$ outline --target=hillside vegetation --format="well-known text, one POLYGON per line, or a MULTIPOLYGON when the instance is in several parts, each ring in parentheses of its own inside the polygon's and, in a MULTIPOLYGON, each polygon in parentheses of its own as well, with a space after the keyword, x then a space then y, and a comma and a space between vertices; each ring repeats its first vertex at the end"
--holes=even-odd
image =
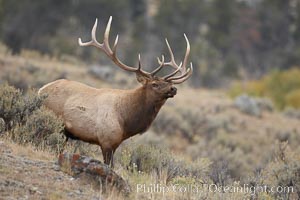
POLYGON ((300 109, 300 69, 295 67, 285 71, 275 71, 263 77, 259 80, 253 80, 246 83, 238 82, 234 84, 229 91, 229 94, 233 97, 246 93, 253 96, 266 97, 270 98, 275 104, 277 108, 281 110, 289 107, 296 108, 300 109))
MULTIPOLYGON (((128 181, 134 191, 129 199, 162 198, 163 193, 137 193, 137 184, 161 184, 167 186, 177 184, 181 186, 213 184, 220 186, 241 186, 245 184, 252 186, 265 185, 269 188, 281 186, 294 188, 294 193, 266 192, 253 194, 247 193, 234 193, 202 192, 201 199, 214 199, 218 198, 231 199, 239 199, 252 197, 271 199, 296 199, 299 193, 300 183, 299 175, 300 165, 299 155, 300 129, 299 118, 279 112, 274 109, 261 107, 261 114, 257 116, 246 113, 239 109, 232 100, 223 91, 198 89, 192 89, 183 84, 175 98, 168 100, 150 129, 144 134, 129 139, 120 146, 116 153, 116 166, 115 171, 128 181)), ((101 193, 99 189, 91 188, 88 183, 80 184, 80 180, 74 180, 56 171, 55 163, 64 138, 62 134, 63 126, 61 120, 55 117, 53 113, 42 106, 43 99, 37 97, 36 89, 46 83, 62 77, 82 82, 97 87, 131 88, 136 86, 135 77, 120 70, 114 70, 115 66, 111 66, 114 76, 101 79, 91 72, 92 67, 74 60, 58 60, 53 58, 42 56, 33 52, 24 51, 21 56, 13 56, 3 50, 0 56, 0 75, 1 79, 0 92, 1 157, 0 172, 1 180, 6 180, 0 183, 0 195, 11 198, 32 197, 36 198, 43 197, 51 199, 73 198, 97 198, 101 193), (46 184, 39 178, 28 179, 30 173, 38 174, 43 178, 45 173, 54 175, 58 179, 48 178, 46 184), (30 153, 20 154, 14 150, 4 150, 9 149, 29 149, 30 153), (69 185, 65 190, 56 190, 62 185, 69 185), (15 171, 21 172, 22 176, 16 176, 15 171)), ((79 153, 102 160, 100 147, 79 142, 69 142, 66 151, 74 151, 75 146, 79 153)), ((184 199, 200 199, 199 194, 180 192, 167 193, 165 198, 184 199)), ((108 199, 125 198, 114 194, 106 194, 108 199)))

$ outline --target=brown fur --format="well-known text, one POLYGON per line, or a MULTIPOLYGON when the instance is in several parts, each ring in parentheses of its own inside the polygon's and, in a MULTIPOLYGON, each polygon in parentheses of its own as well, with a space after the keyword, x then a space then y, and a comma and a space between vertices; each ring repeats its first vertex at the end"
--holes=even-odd
POLYGON ((171 85, 173 84, 156 77, 152 79, 138 76, 138 81, 142 83, 142 86, 136 89, 128 90, 106 89, 98 89, 90 87, 81 83, 62 79, 50 83, 46 85, 39 90, 39 94, 47 94, 45 105, 55 113, 63 118, 66 130, 75 138, 90 143, 100 145, 103 153, 104 160, 106 164, 112 163, 113 158, 113 154, 122 141, 132 136, 145 132, 149 127, 155 118, 162 106, 168 98, 173 97, 176 93, 176 88, 171 85))
POLYGON ((145 132, 151 124, 167 99, 173 97, 176 93, 176 88, 171 85, 175 84, 179 84, 185 81, 192 75, 193 69, 191 63, 190 68, 186 68, 188 58, 190 51, 190 45, 186 35, 184 35, 187 45, 185 56, 182 63, 179 66, 175 61, 173 53, 167 39, 166 42, 170 55, 171 60, 168 62, 164 62, 164 56, 162 56, 162 60, 158 59, 159 67, 150 73, 142 70, 140 56, 139 54, 139 64, 137 68, 128 66, 120 61, 116 55, 116 49, 118 41, 118 36, 116 39, 113 48, 110 47, 109 40, 109 34, 111 25, 112 17, 110 17, 105 30, 103 43, 99 43, 96 38, 97 18, 91 32, 92 40, 88 42, 84 42, 79 38, 78 42, 80 46, 93 46, 104 52, 116 65, 125 70, 136 73, 137 80, 143 85, 139 88, 131 90, 101 89, 93 88, 78 82, 65 80, 58 80, 46 85, 39 90, 39 94, 47 94, 48 98, 46 100, 45 105, 63 118, 68 137, 75 138, 87 142, 100 145, 103 153, 104 161, 107 164, 111 163, 113 166, 113 154, 122 141, 137 134, 145 132), (159 78, 154 75, 165 66, 170 66, 176 70, 165 77, 159 78), (177 72, 181 75, 176 76, 177 72))

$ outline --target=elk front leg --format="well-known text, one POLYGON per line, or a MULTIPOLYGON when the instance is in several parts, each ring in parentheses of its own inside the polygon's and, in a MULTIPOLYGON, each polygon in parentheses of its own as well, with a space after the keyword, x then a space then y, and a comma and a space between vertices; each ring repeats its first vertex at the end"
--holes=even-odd
POLYGON ((112 169, 114 167, 113 158, 113 157, 115 150, 111 148, 102 148, 102 152, 104 161, 104 163, 110 166, 111 166, 112 169))

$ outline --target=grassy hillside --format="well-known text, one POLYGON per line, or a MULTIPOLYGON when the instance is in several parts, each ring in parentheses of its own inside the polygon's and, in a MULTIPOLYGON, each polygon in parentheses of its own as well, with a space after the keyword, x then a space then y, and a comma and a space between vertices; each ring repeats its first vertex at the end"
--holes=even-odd
MULTIPOLYGON (((300 127, 299 118, 293 118, 273 109, 260 108, 262 112, 259 116, 248 114, 237 108, 232 100, 222 91, 189 88, 186 83, 179 87, 178 93, 174 99, 170 99, 162 109, 149 131, 141 135, 134 136, 122 144, 116 153, 116 172, 129 182, 133 190, 132 199, 161 199, 164 194, 167 199, 205 199, 235 199, 250 198, 251 194, 247 193, 207 192, 201 194, 174 191, 167 194, 138 192, 136 184, 161 184, 166 187, 178 184, 182 186, 214 184, 221 187, 229 187, 246 185, 251 186, 266 185, 267 188, 292 186, 295 193, 267 192, 256 193, 251 195, 263 199, 291 199, 296 198, 299 192, 300 182, 299 174, 300 166, 300 127)), ((86 199, 99 198, 100 192, 86 183, 82 184, 79 180, 74 180, 56 169, 57 149, 61 144, 58 139, 61 128, 46 110, 36 103, 32 103, 35 107, 35 112, 25 112, 23 119, 12 117, 12 123, 5 123, 0 139, 1 160, 0 169, 1 180, 0 185, 0 196, 19 198, 27 196, 32 198, 61 199, 82 198, 86 199), (35 130, 43 130, 43 146, 39 141, 35 130), (51 127, 53 131, 49 133, 47 127, 51 127), (66 188, 60 189, 65 184, 66 188), (43 121, 38 119, 48 119, 43 121)), ((42 56, 35 52, 24 51, 20 56, 13 56, 1 49, 0 58, 0 77, 2 94, 10 94, 1 96, 0 105, 4 105, 12 99, 17 99, 19 108, 27 108, 29 95, 34 102, 36 92, 27 90, 28 86, 38 88, 44 84, 58 78, 66 78, 82 82, 97 87, 131 88, 136 86, 135 77, 118 69, 112 71, 113 77, 99 79, 93 74, 91 65, 80 62, 73 58, 66 58, 62 60, 42 56), (24 92, 18 92, 10 87, 10 93, 5 93, 8 87, 5 82, 17 88, 22 88, 24 92)), ((76 145, 79 153, 102 159, 99 147, 82 143, 70 142, 67 147, 67 151, 73 151, 76 145)), ((11 112, 11 107, 1 107, 2 111, 11 112)), ((106 198, 117 199, 112 194, 106 198)), ((115 69, 118 67, 110 66, 115 69)))

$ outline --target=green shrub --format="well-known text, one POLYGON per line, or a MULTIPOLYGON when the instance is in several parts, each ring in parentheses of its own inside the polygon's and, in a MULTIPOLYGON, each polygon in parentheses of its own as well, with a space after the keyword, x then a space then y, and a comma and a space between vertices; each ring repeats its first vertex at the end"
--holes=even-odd
POLYGON ((290 92, 286 95, 285 100, 286 104, 294 108, 300 108, 300 89, 296 89, 298 90, 294 90, 290 92))
POLYGON ((6 124, 11 125, 15 123, 23 123, 26 117, 28 116, 34 111, 40 108, 42 104, 42 102, 45 97, 39 97, 36 95, 36 91, 32 90, 28 90, 27 94, 23 94, 20 90, 6 84, 5 84, 0 87, 0 94, 2 98, 0 100, 0 115, 6 123, 6 124))
POLYGON ((65 142, 65 137, 62 132, 64 127, 61 119, 56 116, 53 112, 48 110, 44 107, 43 107, 33 112, 30 116, 28 116, 25 123, 15 126, 10 135, 13 140, 21 144, 25 144, 29 143, 39 149, 49 149, 55 153, 59 153, 63 146, 64 140, 65 142))
POLYGON ((157 133, 161 133, 166 134, 171 136, 173 135, 180 134, 186 139, 190 142, 193 142, 195 138, 194 139, 195 134, 200 128, 205 120, 205 116, 203 116, 203 112, 198 108, 192 107, 188 107, 184 105, 180 105, 172 106, 166 105, 161 111, 157 117, 153 124, 153 130, 157 133))
POLYGON ((21 102, 22 96, 21 90, 17 90, 13 87, 6 84, 3 85, 1 85, 0 90, 0 97, 1 95, 0 104, 0 116, 4 121, 8 129, 12 126, 15 121, 19 121, 18 118, 20 107, 24 107, 23 102, 21 102))
POLYGON ((170 153, 166 151, 155 146, 153 146, 139 145, 137 148, 133 149, 130 158, 129 168, 135 170, 139 172, 151 173, 153 172, 157 175, 158 179, 159 180, 160 180, 163 172, 163 168, 167 170, 167 177, 166 182, 168 182, 173 178, 179 173, 178 168, 173 158, 171 158, 170 153))
POLYGON ((275 71, 263 77, 262 79, 254 81, 250 81, 246 83, 236 83, 232 86, 228 92, 231 97, 235 97, 242 94, 242 93, 246 93, 253 96, 261 96, 270 98, 279 109, 282 109, 289 106, 297 108, 300 106, 299 99, 300 99, 299 95, 300 85, 300 69, 296 68, 292 68, 292 69, 284 71, 275 71))
POLYGON ((151 175, 155 175, 158 182, 162 182, 165 184, 176 181, 181 178, 193 179, 193 181, 199 182, 203 180, 208 178, 209 170, 211 163, 208 159, 204 158, 200 158, 193 162, 185 160, 177 160, 175 155, 166 150, 153 145, 139 145, 138 147, 130 149, 123 150, 122 157, 126 157, 121 160, 126 162, 121 164, 128 167, 128 169, 133 172, 145 173, 151 175))
POLYGON ((0 86, 0 97, 1 95, 0 104, 0 116, 4 121, 6 125, 6 129, 10 129, 15 125, 21 123, 25 123, 23 122, 27 119, 25 118, 30 115, 33 111, 37 110, 42 104, 43 98, 39 98, 36 94, 35 96, 36 91, 30 90, 24 95, 20 90, 8 85, 9 84, 4 84, 0 86))
POLYGON ((238 96, 244 93, 246 93, 253 96, 263 96, 266 90, 264 81, 251 81, 246 83, 236 82, 233 84, 228 92, 229 96, 230 96, 233 98, 238 96))
POLYGON ((207 180, 212 166, 212 162, 207 158, 199 158, 193 161, 181 161, 180 170, 179 169, 181 177, 188 177, 193 179, 198 182, 202 182, 205 180, 207 180))
POLYGON ((8 137, 12 139, 12 140, 21 144, 25 144, 29 143, 40 149, 50 149, 55 152, 59 152, 62 146, 64 140, 63 129, 63 121, 59 118, 52 112, 41 106, 45 97, 39 97, 36 91, 32 90, 28 90, 26 94, 25 94, 20 90, 6 84, 2 84, 0 87, 0 114, 1 124, 0 128, 2 133, 4 128, 7 132, 8 137))

